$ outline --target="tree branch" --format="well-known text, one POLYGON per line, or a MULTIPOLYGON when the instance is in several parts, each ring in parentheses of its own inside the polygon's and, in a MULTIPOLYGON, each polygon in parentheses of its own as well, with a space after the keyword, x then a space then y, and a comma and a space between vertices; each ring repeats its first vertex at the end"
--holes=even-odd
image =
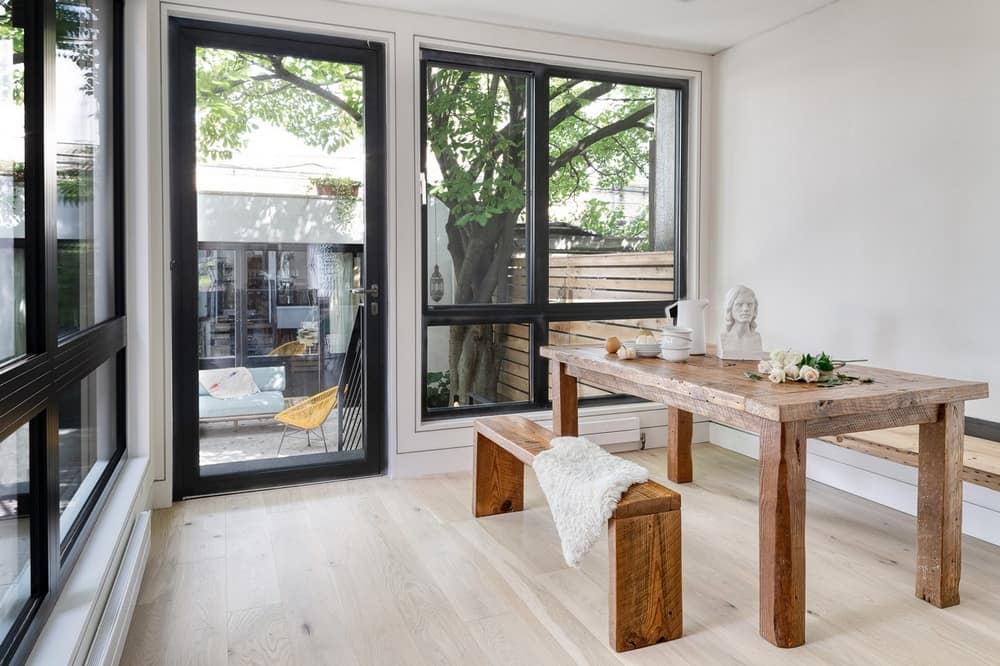
POLYGON ((344 111, 357 123, 363 122, 363 116, 358 110, 350 106, 344 99, 320 86, 296 75, 284 67, 280 56, 267 56, 277 78, 294 84, 301 88, 318 96, 344 111))
POLYGON ((614 88, 614 83, 603 82, 584 91, 575 97, 574 100, 568 103, 550 115, 549 120, 549 127, 554 128, 578 111, 584 106, 594 101, 614 88))
POLYGON ((581 79, 571 79, 555 88, 550 88, 549 95, 550 99, 554 99, 571 89, 584 81, 581 79))
POLYGON ((652 113, 654 106, 650 104, 637 110, 631 114, 592 133, 578 140, 576 144, 564 151, 557 157, 550 161, 549 171, 550 175, 556 172, 597 142, 626 130, 642 126, 642 120, 652 113))

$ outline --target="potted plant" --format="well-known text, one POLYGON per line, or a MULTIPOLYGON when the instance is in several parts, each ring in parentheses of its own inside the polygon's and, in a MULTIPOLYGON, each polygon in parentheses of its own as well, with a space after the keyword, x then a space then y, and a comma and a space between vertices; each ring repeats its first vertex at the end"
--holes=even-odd
POLYGON ((309 182, 316 188, 316 192, 318 196, 325 196, 347 198, 357 198, 361 184, 360 182, 348 177, 341 177, 323 176, 319 177, 311 178, 309 182))

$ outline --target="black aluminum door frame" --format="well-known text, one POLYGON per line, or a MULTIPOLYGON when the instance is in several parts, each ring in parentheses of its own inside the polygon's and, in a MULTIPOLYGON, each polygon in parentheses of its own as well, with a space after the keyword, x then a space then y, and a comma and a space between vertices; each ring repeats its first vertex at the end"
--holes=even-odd
POLYGON ((169 19, 169 76, 171 285, 172 299, 173 497, 177 498, 377 474, 385 471, 386 335, 384 308, 386 285, 386 149, 385 62, 384 47, 380 43, 176 18, 169 19), (302 456, 224 464, 203 474, 199 463, 198 382, 197 333, 197 215, 195 120, 195 49, 199 46, 358 64, 363 67, 364 125, 366 147, 364 285, 379 285, 378 310, 367 307, 377 301, 371 296, 365 298, 365 447, 362 459, 337 462, 307 462, 315 456, 302 456))

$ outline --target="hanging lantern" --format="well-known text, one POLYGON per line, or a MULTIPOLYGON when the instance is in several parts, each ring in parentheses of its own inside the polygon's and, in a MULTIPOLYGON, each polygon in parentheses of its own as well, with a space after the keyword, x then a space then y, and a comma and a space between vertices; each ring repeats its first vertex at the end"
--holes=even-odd
POLYGON ((444 295, 444 280, 437 264, 436 263, 429 281, 429 288, 430 296, 434 302, 440 302, 444 295))

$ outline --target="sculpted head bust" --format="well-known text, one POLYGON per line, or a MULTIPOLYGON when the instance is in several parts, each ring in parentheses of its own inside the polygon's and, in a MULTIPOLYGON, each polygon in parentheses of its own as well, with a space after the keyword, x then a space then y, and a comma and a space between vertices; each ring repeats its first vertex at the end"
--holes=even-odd
POLYGON ((757 323, 758 302, 753 290, 746 286, 740 285, 729 290, 725 298, 724 327, 720 336, 718 348, 719 357, 725 359, 742 359, 759 360, 762 356, 762 344, 760 336, 756 331, 757 323))
POLYGON ((758 306, 758 301, 752 289, 743 285, 740 285, 729 290, 725 300, 725 330, 729 333, 738 323, 747 326, 751 332, 756 330, 756 321, 758 306))

